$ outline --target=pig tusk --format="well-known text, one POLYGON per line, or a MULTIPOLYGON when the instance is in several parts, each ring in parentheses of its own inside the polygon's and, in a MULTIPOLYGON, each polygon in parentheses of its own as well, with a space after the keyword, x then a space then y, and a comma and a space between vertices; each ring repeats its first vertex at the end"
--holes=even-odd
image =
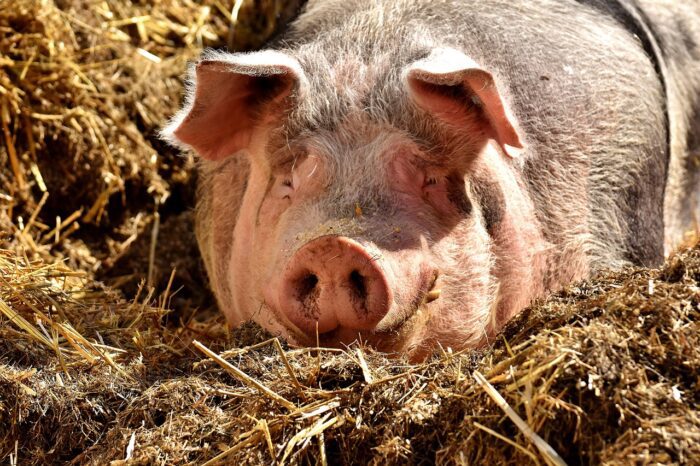
POLYGON ((435 289, 427 293, 425 300, 426 304, 436 300, 440 297, 441 293, 441 289, 435 289))

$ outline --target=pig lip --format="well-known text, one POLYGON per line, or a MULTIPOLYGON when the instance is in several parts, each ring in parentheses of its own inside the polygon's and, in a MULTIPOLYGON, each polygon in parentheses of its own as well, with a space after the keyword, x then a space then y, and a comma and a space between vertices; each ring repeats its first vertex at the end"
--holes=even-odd
POLYGON ((401 322, 389 329, 378 331, 362 331, 341 327, 325 334, 319 336, 319 342, 320 346, 340 348, 346 348, 356 343, 366 344, 380 351, 391 353, 398 353, 405 344, 412 325, 418 313, 414 312, 404 319, 401 322))
POLYGON ((392 327, 386 329, 365 331, 344 327, 340 327, 318 336, 318 341, 314 338, 303 335, 298 331, 288 329, 296 345, 303 347, 347 348, 357 343, 365 344, 377 350, 388 353, 400 353, 410 338, 410 331, 415 325, 420 314, 417 309, 392 327))

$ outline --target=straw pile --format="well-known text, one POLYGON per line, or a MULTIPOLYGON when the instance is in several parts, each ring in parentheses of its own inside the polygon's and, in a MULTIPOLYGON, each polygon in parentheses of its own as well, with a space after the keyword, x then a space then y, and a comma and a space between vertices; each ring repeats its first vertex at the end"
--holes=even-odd
POLYGON ((4 254, 0 261, 2 275, 0 345, 0 455, 18 463, 72 462, 76 464, 167 464, 202 463, 216 459, 233 464, 305 463, 338 464, 369 463, 557 464, 554 450, 569 464, 696 464, 700 455, 700 245, 675 256, 660 270, 628 270, 573 287, 522 314, 491 349, 481 352, 443 352, 421 365, 408 365, 360 347, 343 351, 283 348, 276 340, 246 348, 264 338, 252 325, 227 336, 219 316, 194 318, 175 326, 164 323, 165 307, 139 299, 127 302, 62 266, 33 263, 4 254), (542 438, 538 441, 527 428, 518 428, 506 414, 513 411, 542 438), (506 399, 500 407, 492 397, 494 390, 506 399))
POLYGON ((100 2, 33 0, 16 2, 0 1, 0 165, 0 448, 0 458, 11 464, 268 464, 439 463, 480 464, 700 464, 700 243, 676 253, 660 270, 625 270, 579 284, 525 311, 489 349, 477 352, 441 351, 422 365, 411 365, 356 346, 345 351, 289 348, 250 325, 229 334, 210 302, 191 236, 192 160, 177 156, 155 140, 154 129, 177 107, 185 62, 206 45, 253 46, 293 13, 292 2, 244 2, 243 6, 217 1, 100 2))

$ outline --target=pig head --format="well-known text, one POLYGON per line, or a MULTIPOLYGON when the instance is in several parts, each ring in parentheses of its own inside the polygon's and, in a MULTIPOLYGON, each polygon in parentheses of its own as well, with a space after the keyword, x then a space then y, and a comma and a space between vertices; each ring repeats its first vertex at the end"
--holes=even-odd
MULTIPOLYGON (((597 88, 601 94, 611 93, 626 80, 647 81, 648 92, 639 105, 650 110, 650 125, 628 130, 615 105, 590 104, 582 114, 581 96, 566 87, 591 89, 593 78, 587 74, 572 76, 558 63, 558 75, 548 71, 547 52, 537 54, 534 72, 518 62, 509 67, 473 45, 457 44, 441 25, 436 31, 410 23, 407 6, 385 6, 381 18, 400 28, 393 39, 377 39, 382 24, 374 13, 343 13, 342 2, 312 2, 284 41, 264 51, 240 54, 208 52, 190 69, 190 91, 185 106, 163 132, 170 142, 200 155, 200 171, 197 235, 220 308, 232 326, 251 320, 296 344, 338 346, 360 340, 388 352, 401 352, 419 359, 437 345, 454 348, 477 347, 492 339, 505 322, 534 299, 590 273, 596 266, 659 260, 663 246, 661 221, 650 221, 645 227, 652 244, 629 245, 626 209, 635 210, 638 203, 654 203, 649 214, 661 216, 663 187, 638 190, 628 178, 641 175, 663 178, 663 160, 647 155, 656 150, 664 157, 661 88, 638 46, 630 55, 636 64, 613 81, 597 88), (599 169, 595 157, 614 136, 608 122, 617 120, 622 131, 648 132, 631 150, 638 154, 621 164, 621 181, 640 192, 629 202, 592 189, 599 169), (564 99, 558 94, 550 109, 540 100, 545 93, 568 93, 571 108, 558 109, 564 99), (585 130, 570 128, 578 114, 585 130)), ((623 48, 634 41, 610 24, 599 27, 616 33, 623 48)), ((488 44, 489 39, 472 31, 470 36, 488 44)), ((507 55, 508 37, 502 36, 502 53, 507 55)), ((621 144, 610 149, 614 157, 621 144)))

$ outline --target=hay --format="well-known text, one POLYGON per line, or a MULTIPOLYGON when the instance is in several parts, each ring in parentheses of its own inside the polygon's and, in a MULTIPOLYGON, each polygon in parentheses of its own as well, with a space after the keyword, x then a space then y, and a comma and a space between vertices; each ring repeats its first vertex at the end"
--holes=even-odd
POLYGON ((658 270, 625 270, 581 283, 526 310, 486 350, 458 352, 446 348, 424 363, 414 366, 361 347, 338 350, 289 348, 250 324, 230 334, 209 300, 191 233, 192 160, 176 156, 153 137, 156 128, 178 105, 185 62, 206 45, 252 46, 288 18, 296 2, 246 2, 239 10, 235 2, 98 2, 33 0, 0 2, 0 164, 0 430, 0 458, 11 464, 269 464, 444 463, 475 464, 559 464, 559 456, 569 464, 700 464, 700 328, 700 243, 682 250, 658 270))
POLYGON ((127 302, 59 265, 29 264, 4 253, 0 266, 4 282, 0 296, 2 310, 0 384, 0 456, 19 455, 19 464, 70 461, 95 465, 129 458, 129 464, 170 464, 201 463, 216 458, 229 463, 317 463, 324 456, 329 464, 428 462, 476 464, 556 464, 547 448, 571 464, 693 464, 700 456, 700 325, 700 245, 675 256, 661 270, 629 270, 580 284, 529 309, 509 325, 501 339, 486 351, 456 353, 447 349, 421 365, 409 365, 358 346, 345 351, 283 348, 274 340, 249 348, 237 348, 264 340, 266 336, 250 325, 229 336, 217 315, 170 326, 163 324, 164 307, 147 305, 148 299, 127 302), (508 404, 500 407, 485 388, 487 382, 508 404), (528 428, 516 427, 505 411, 516 413, 528 428), (538 448, 529 429, 542 438, 538 448))

